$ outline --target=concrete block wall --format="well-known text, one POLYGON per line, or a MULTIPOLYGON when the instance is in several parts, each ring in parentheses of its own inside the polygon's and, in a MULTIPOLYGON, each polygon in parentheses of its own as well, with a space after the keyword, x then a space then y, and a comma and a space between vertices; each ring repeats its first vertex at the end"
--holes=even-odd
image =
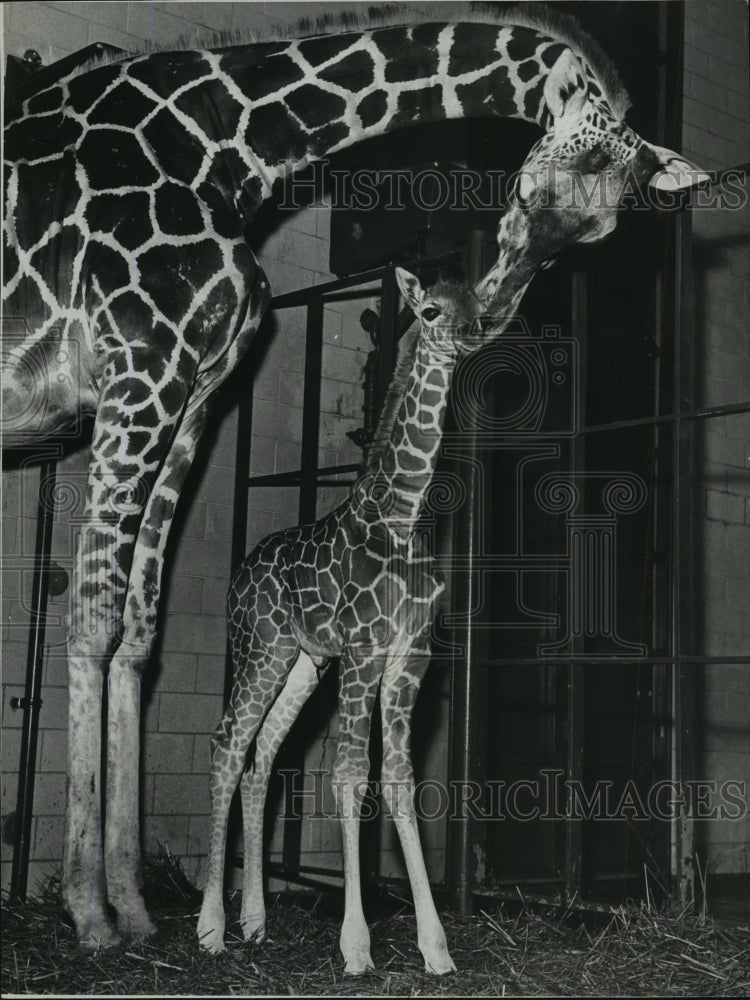
MULTIPOLYGON (((696 426, 694 539, 696 548, 695 600, 694 615, 698 656, 747 656, 750 651, 750 414, 707 419, 696 426)), ((747 336, 750 299, 750 205, 733 210, 693 212, 694 310, 694 340, 696 352, 696 405, 708 407, 747 401, 750 394, 750 341, 747 336)), ((721 169, 750 161, 750 99, 748 93, 748 8, 744 0, 707 0, 685 5, 683 152, 704 168, 721 169)), ((746 780, 750 770, 750 666, 730 663, 696 668, 700 713, 697 740, 699 779, 719 781, 746 780)), ((698 846, 710 873, 750 871, 750 815, 737 820, 709 821, 697 825, 698 846)), ((748 182, 741 187, 747 199, 748 182)))

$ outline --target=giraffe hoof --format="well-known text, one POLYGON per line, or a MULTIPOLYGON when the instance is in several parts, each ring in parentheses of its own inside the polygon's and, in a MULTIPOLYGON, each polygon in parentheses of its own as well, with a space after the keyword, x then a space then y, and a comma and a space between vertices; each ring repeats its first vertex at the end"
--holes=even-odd
POLYGON ((259 918, 257 916, 245 918, 241 917, 240 922, 244 940, 248 942, 259 944, 264 941, 266 936, 265 917, 259 918))
POLYGON ((86 954, 91 954, 101 950, 105 950, 119 946, 122 942, 121 934, 107 921, 101 921, 96 927, 92 927, 86 934, 78 936, 77 946, 79 951, 86 954))
POLYGON ((201 918, 198 923, 197 931, 200 948, 212 954, 216 955, 225 951, 224 936, 224 920, 217 921, 205 920, 201 918))
POLYGON ((425 960, 425 971, 434 975, 446 975, 457 971, 456 967, 451 957, 446 948, 433 950, 429 955, 423 952, 423 956, 425 960))
POLYGON ((141 940, 153 936, 156 932, 156 927, 145 910, 141 913, 133 914, 118 914, 117 926, 123 939, 130 940, 141 940))
POLYGON ((362 976, 370 972, 375 971, 375 967, 368 951, 351 956, 345 960, 344 974, 348 976, 362 976))

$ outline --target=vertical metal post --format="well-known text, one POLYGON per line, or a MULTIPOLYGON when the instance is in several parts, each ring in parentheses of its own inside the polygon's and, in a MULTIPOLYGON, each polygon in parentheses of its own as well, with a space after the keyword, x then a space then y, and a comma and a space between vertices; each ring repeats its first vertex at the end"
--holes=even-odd
MULTIPOLYGON (((456 470, 463 480, 465 499, 463 510, 456 518, 453 533, 452 550, 462 558, 461 572, 454 571, 451 589, 453 614, 467 623, 454 631, 454 641, 463 651, 454 656, 451 683, 450 739, 449 775, 454 789, 479 781, 486 768, 486 705, 487 675, 478 668, 478 638, 470 620, 472 610, 476 605, 476 580, 474 562, 481 519, 483 514, 477 459, 478 449, 476 435, 474 431, 466 435, 461 448, 463 458, 456 470)), ((463 915, 471 912, 473 886, 483 871, 484 846, 483 833, 477 821, 466 812, 449 813, 447 865, 446 880, 453 905, 463 915)), ((484 270, 484 233, 475 230, 471 235, 466 254, 467 277, 472 284, 479 280, 484 270)))
MULTIPOLYGON (((317 495, 317 482, 321 388, 324 304, 321 295, 314 295, 307 305, 306 343, 303 404, 303 423, 300 467, 301 471, 299 498, 299 524, 312 523, 316 517, 317 495)), ((284 819, 282 859, 284 867, 296 869, 300 863, 302 824, 302 814, 296 812, 284 819)), ((301 776, 304 763, 299 754, 295 754, 294 759, 287 763, 286 767, 301 776)), ((292 783, 295 775, 290 775, 292 783)))
MULTIPOLYGON (((583 779, 585 752, 585 716, 584 701, 585 667, 581 664, 571 663, 565 667, 567 678, 566 735, 566 776, 569 790, 583 779)), ((580 395, 577 401, 580 427, 585 424, 587 382, 586 382, 588 347, 588 285, 586 272, 580 269, 573 272, 571 279, 571 329, 579 344, 581 362, 580 395)), ((581 890, 583 879, 583 833, 582 820, 571 813, 564 823, 564 881, 566 897, 570 899, 581 890)), ((574 472, 583 472, 586 467, 586 435, 578 435, 572 443, 571 468, 574 472)), ((583 651, 583 635, 572 636, 572 650, 583 651)), ((567 587, 576 588, 577 582, 570 578, 567 587)))
MULTIPOLYGON (((671 640, 674 663, 672 676, 673 742, 672 755, 673 779, 680 784, 694 775, 695 703, 693 665, 682 662, 682 657, 690 648, 690 586, 682 584, 693 579, 691 560, 691 492, 689 470, 692 450, 692 421, 679 419, 679 411, 693 409, 693 339, 690 319, 691 313, 692 219, 688 209, 675 213, 675 334, 674 367, 675 417, 673 443, 672 635, 671 640)), ((681 809, 673 821, 672 838, 672 862, 673 894, 682 907, 695 900, 694 881, 694 827, 686 809, 681 809)))
POLYGON ((11 899, 26 899, 30 851, 38 733, 45 639, 51 545, 53 525, 56 461, 48 458, 41 466, 35 545, 35 558, 32 588, 26 679, 24 696, 19 704, 23 711, 15 835, 10 888, 11 899))

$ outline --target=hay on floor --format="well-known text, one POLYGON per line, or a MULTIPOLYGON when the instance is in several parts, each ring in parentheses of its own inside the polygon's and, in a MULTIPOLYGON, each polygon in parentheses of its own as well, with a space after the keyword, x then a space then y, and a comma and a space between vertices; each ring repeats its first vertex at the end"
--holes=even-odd
POLYGON ((201 897, 175 858, 163 851, 147 859, 146 876, 147 897, 159 931, 154 938, 93 955, 78 953, 71 925, 62 911, 58 880, 52 879, 34 900, 24 903, 2 902, 2 994, 163 995, 468 996, 747 996, 750 992, 750 930, 720 927, 709 917, 633 904, 615 909, 593 929, 569 912, 536 912, 527 906, 512 914, 505 905, 467 917, 442 913, 452 955, 459 972, 439 979, 424 972, 411 908, 394 900, 391 909, 371 919, 372 953, 379 971, 357 978, 344 977, 338 945, 342 901, 338 895, 308 893, 276 897, 269 907, 267 940, 261 945, 243 942, 239 928, 239 893, 228 901, 227 952, 213 958, 197 947, 196 926, 201 897))

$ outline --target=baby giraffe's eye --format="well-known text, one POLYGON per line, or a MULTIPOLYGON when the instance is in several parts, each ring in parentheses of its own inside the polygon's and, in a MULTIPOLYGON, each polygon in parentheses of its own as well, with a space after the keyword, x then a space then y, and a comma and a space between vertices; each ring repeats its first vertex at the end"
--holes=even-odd
POLYGON ((421 316, 428 322, 432 322, 440 316, 441 312, 439 308, 432 306, 428 306, 422 310, 421 316))

